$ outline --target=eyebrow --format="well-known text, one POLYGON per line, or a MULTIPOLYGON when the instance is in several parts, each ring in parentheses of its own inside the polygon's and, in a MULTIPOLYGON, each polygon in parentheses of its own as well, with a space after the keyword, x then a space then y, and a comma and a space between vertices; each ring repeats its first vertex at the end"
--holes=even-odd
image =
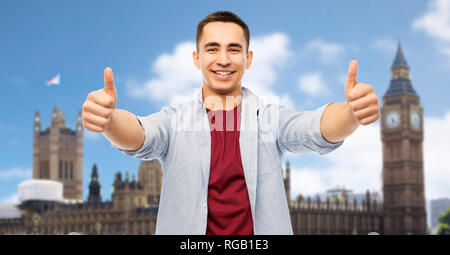
MULTIPOLYGON (((220 46, 220 44, 216 42, 208 42, 210 43, 206 43, 204 47, 204 48, 211 47, 220 46)), ((244 47, 239 43, 231 43, 226 47, 237 47, 241 49, 244 47)))

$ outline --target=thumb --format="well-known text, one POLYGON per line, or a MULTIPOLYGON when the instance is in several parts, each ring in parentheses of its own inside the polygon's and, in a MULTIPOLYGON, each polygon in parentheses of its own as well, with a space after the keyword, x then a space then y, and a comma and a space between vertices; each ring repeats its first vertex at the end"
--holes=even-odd
POLYGON ((356 83, 356 78, 358 70, 358 63, 356 60, 352 60, 349 65, 348 74, 348 75, 347 79, 345 83, 345 96, 347 96, 347 93, 354 87, 357 82, 356 83))
POLYGON ((105 86, 104 88, 105 92, 116 99, 116 89, 114 83, 113 73, 111 68, 110 67, 106 67, 104 71, 104 78, 105 86))

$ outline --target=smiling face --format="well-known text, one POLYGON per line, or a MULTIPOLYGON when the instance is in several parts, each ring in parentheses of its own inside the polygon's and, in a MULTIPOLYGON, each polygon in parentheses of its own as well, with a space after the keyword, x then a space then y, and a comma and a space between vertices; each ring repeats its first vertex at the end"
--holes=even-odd
POLYGON ((239 25, 231 22, 212 22, 207 24, 204 28, 198 44, 198 52, 194 51, 193 54, 194 63, 199 70, 201 70, 203 77, 203 88, 210 94, 225 96, 231 95, 235 96, 240 93, 241 81, 244 71, 250 67, 252 60, 253 52, 246 49, 246 41, 243 30, 239 25))

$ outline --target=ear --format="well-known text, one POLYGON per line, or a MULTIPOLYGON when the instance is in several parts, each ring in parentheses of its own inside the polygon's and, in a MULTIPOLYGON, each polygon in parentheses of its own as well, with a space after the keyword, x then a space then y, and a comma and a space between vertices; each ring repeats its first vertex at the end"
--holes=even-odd
POLYGON ((246 58, 246 69, 249 69, 251 65, 253 57, 253 51, 249 50, 248 50, 246 58))
POLYGON ((194 50, 192 54, 193 60, 193 61, 197 69, 200 70, 199 58, 199 54, 195 51, 194 50))

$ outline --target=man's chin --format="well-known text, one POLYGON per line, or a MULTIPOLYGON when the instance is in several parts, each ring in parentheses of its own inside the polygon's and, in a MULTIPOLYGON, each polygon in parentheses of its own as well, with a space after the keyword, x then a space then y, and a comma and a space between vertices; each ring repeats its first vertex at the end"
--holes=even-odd
POLYGON ((241 85, 237 85, 231 84, 233 85, 227 84, 216 84, 208 86, 210 90, 211 90, 218 94, 225 95, 229 94, 234 91, 234 90, 240 86, 241 85))

